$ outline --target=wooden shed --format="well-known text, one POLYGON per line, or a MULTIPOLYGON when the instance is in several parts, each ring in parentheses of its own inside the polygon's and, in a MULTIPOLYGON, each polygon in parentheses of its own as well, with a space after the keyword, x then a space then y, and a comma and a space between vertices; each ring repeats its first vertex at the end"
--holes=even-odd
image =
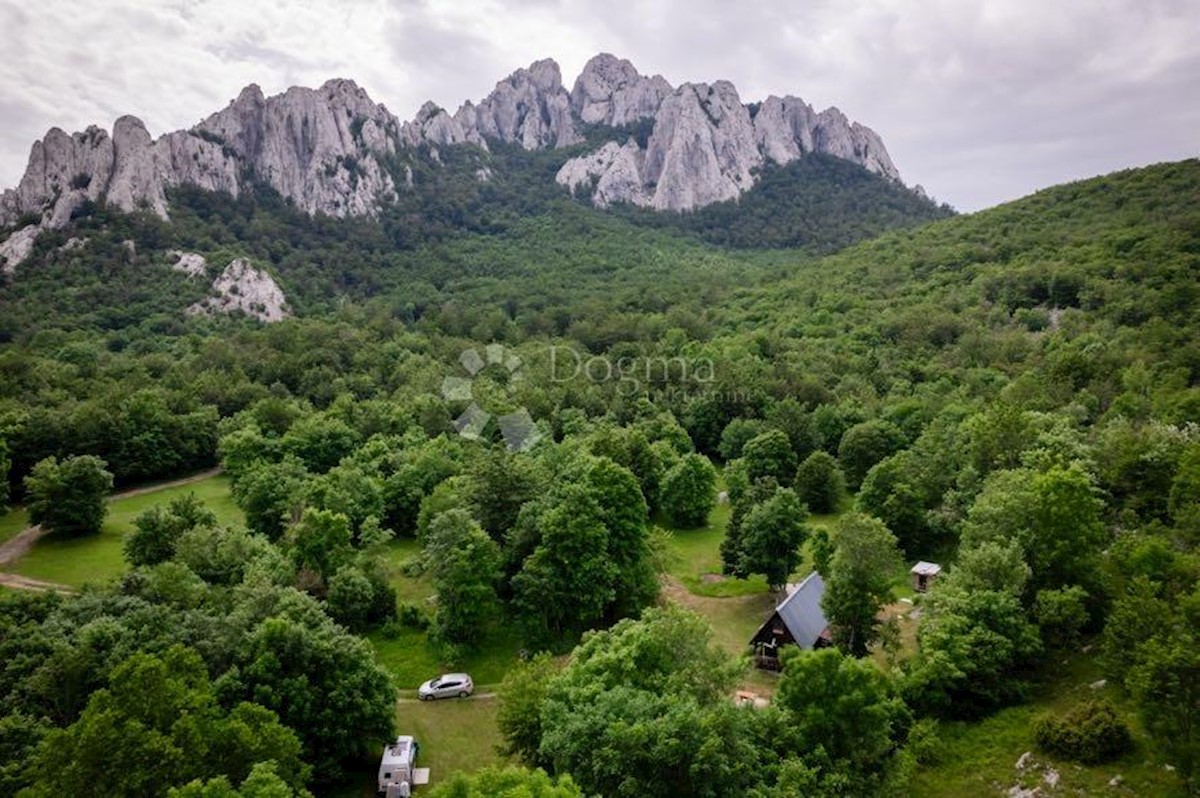
POLYGON ((941 572, 941 566, 935 563, 924 561, 919 561, 912 568, 910 572, 913 580, 913 588, 917 593, 922 593, 926 592, 933 581, 941 572))

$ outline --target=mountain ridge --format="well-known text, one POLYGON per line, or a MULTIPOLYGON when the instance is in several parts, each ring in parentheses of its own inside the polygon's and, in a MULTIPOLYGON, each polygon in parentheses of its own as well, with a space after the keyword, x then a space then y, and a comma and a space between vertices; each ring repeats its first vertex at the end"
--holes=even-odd
POLYGON ((410 121, 403 122, 350 79, 331 79, 316 89, 297 87, 267 98, 256 84, 247 85, 230 104, 191 127, 152 138, 138 117, 118 117, 111 134, 95 125, 71 135, 56 126, 32 146, 28 165, 19 185, 0 194, 0 227, 18 227, 0 246, 0 267, 12 269, 40 230, 65 228, 86 203, 102 201, 126 211, 144 209, 169 218, 168 189, 185 184, 238 196, 253 181, 262 181, 306 213, 339 217, 372 216, 410 187, 416 158, 440 162, 439 148, 470 144, 487 152, 490 143, 516 144, 528 151, 582 146, 588 126, 613 128, 613 137, 595 150, 565 161, 555 181, 601 206, 624 202, 660 210, 689 210, 735 198, 755 184, 759 168, 771 162, 783 165, 807 153, 826 153, 853 163, 903 186, 879 136, 832 108, 818 113, 796 97, 770 97, 762 103, 743 104, 732 82, 685 83, 673 88, 662 76, 642 76, 629 61, 601 53, 590 60, 568 92, 557 63, 547 58, 509 74, 485 99, 464 102, 454 114, 427 102, 410 121), (632 124, 651 125, 645 142, 618 133, 632 124))

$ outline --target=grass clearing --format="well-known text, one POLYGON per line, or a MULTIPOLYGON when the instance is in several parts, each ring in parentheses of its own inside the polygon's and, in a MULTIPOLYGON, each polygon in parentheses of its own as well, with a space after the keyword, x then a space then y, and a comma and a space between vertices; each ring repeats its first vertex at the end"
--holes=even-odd
POLYGON ((125 535, 132 531, 134 519, 152 506, 167 503, 174 498, 193 493, 216 515, 220 524, 244 524, 244 517, 233 501, 230 490, 231 482, 228 476, 216 475, 197 482, 165 488, 111 501, 102 531, 96 535, 77 537, 45 536, 30 551, 9 566, 9 570, 32 578, 79 587, 86 583, 103 582, 124 572, 128 567, 123 556, 123 542, 125 535))
MULTIPOLYGON (((423 681, 451 670, 467 671, 481 690, 498 684, 517 660, 523 644, 513 624, 502 619, 494 622, 480 649, 452 662, 444 660, 424 631, 405 628, 397 637, 387 638, 378 629, 365 637, 375 649, 379 661, 392 675, 397 688, 402 691, 414 691, 423 681)), ((433 583, 428 573, 411 576, 405 573, 405 564, 420 555, 420 544, 412 539, 392 541, 383 555, 390 583, 396 590, 399 601, 414 604, 431 617, 435 609, 433 583)))
POLYGON ((17 506, 11 509, 7 512, 0 516, 0 543, 8 541, 24 529, 29 526, 28 514, 24 507, 17 506))
POLYGON ((1055 653, 1031 691, 1029 701, 1022 705, 1005 709, 977 722, 956 721, 940 724, 940 762, 918 769, 910 794, 924 798, 951 798, 964 795, 1002 795, 1015 784, 1033 788, 1042 782, 1047 764, 1060 774, 1059 786, 1049 790, 1043 782, 1039 795, 1134 795, 1167 798, 1186 795, 1177 774, 1167 770, 1138 721, 1134 705, 1120 689, 1109 685, 1097 691, 1089 686, 1103 677, 1094 655, 1055 653), (1112 763, 1089 767, 1043 755, 1034 744, 1031 724, 1041 712, 1062 712, 1088 699, 1099 696, 1110 699, 1129 723, 1135 742, 1134 750, 1112 763), (1014 768, 1019 756, 1031 750, 1038 765, 1020 773, 1014 768), (1109 787, 1110 780, 1120 775, 1120 788, 1109 787))

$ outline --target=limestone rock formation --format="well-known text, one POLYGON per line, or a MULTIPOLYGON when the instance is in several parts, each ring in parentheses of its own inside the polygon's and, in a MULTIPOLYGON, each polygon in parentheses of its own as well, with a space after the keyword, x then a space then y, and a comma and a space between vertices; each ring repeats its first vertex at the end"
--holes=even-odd
POLYGON ((255 174, 305 211, 343 217, 375 214, 379 201, 395 193, 394 183, 381 164, 379 158, 395 151, 399 127, 394 117, 381 105, 374 104, 364 90, 349 80, 330 80, 317 90, 295 87, 282 94, 265 100, 258 86, 249 86, 225 109, 203 121, 195 130, 226 147, 242 162, 250 165, 255 174))
POLYGON ((34 225, 28 225, 18 230, 0 244, 0 272, 7 273, 13 272, 18 264, 27 258, 32 251, 39 229, 34 225))
POLYGON ((559 65, 551 59, 534 62, 528 69, 519 69, 497 84, 493 92, 477 104, 466 102, 454 116, 469 141, 476 143, 490 139, 519 144, 526 149, 569 146, 582 141, 571 112, 571 98, 563 85, 559 65))
MULTIPOLYGON (((401 129, 401 140, 410 147, 415 147, 423 143, 428 143, 434 146, 444 146, 468 142, 468 135, 457 119, 432 102, 426 102, 413 120, 405 123, 401 129)), ((471 142, 486 148, 486 142, 476 140, 471 142)))
POLYGON ((630 61, 604 53, 590 59, 576 80, 570 96, 572 109, 584 123, 617 127, 629 125, 642 119, 654 117, 666 96, 673 92, 670 85, 662 76, 642 77, 630 61))
MULTIPOLYGON (((14 228, 0 248, 8 268, 30 251, 39 229, 66 227, 85 202, 102 200, 127 211, 142 209, 168 216, 168 189, 183 184, 237 195, 247 189, 247 179, 265 182, 304 211, 342 217, 372 215, 399 193, 413 188, 412 160, 420 146, 435 165, 442 164, 440 149, 470 144, 487 150, 489 141, 516 144, 527 149, 560 148, 578 145, 591 124, 615 129, 613 141, 562 165, 556 181, 604 206, 621 201, 664 210, 683 210, 737 197, 755 183, 757 170, 766 163, 786 164, 809 153, 824 153, 848 160, 897 183, 900 178, 879 136, 832 108, 818 113, 797 97, 774 97, 746 106, 730 82, 686 83, 674 89, 662 76, 642 76, 630 62, 604 53, 590 60, 568 93, 556 62, 546 59, 514 72, 478 103, 465 102, 454 115, 429 102, 404 125, 350 80, 330 80, 318 89, 294 88, 270 98, 252 84, 225 108, 190 129, 168 133, 154 140, 138 118, 123 115, 110 133, 94 126, 73 135, 54 127, 32 148, 27 169, 18 186, 0 195, 0 228, 14 228)), ((492 170, 483 162, 474 169, 477 180, 491 180, 492 170)))
POLYGON ((179 251, 173 251, 168 254, 177 259, 172 266, 174 270, 183 272, 190 277, 199 277, 205 274, 207 267, 207 261, 203 256, 197 253, 191 253, 179 251))
POLYGON ((165 218, 168 214, 166 189, 183 184, 236 195, 242 190, 245 173, 263 181, 307 212, 341 216, 370 215, 396 190, 380 159, 396 150, 399 127, 395 118, 351 81, 332 80, 317 89, 293 88, 278 96, 265 99, 257 86, 249 86, 227 107, 190 130, 169 133, 154 141, 140 120, 126 115, 116 121, 111 137, 96 126, 71 136, 54 127, 32 149, 26 172, 17 188, 0 196, 0 226, 8 225, 26 213, 40 216, 39 226, 64 227, 83 201, 103 199, 125 211, 145 208, 165 218))
POLYGON ((239 258, 231 262, 213 282, 211 296, 189 307, 188 312, 194 314, 231 313, 239 311, 265 322, 279 321, 291 315, 283 291, 271 276, 245 259, 239 258))
POLYGON ((743 106, 734 87, 727 80, 709 84, 684 84, 673 91, 661 77, 645 78, 630 63, 602 54, 590 61, 572 91, 572 107, 583 121, 621 127, 652 116, 654 128, 644 149, 634 151, 611 142, 591 154, 568 161, 557 174, 556 180, 576 192, 590 190, 594 204, 603 206, 622 201, 663 210, 685 210, 736 197, 755 183, 755 170, 769 160, 782 166, 811 152, 826 153, 855 163, 897 183, 901 180, 880 138, 871 129, 850 121, 835 107, 818 113, 797 97, 770 97, 761 104, 743 106))

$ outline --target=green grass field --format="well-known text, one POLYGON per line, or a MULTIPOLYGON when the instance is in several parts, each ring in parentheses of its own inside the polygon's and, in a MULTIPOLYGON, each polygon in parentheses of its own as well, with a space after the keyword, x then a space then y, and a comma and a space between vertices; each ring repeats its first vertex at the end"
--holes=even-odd
POLYGON ((1018 783, 1028 788, 1043 782, 1042 795, 1131 795, 1169 798, 1186 795, 1178 775, 1166 769, 1137 720, 1133 704, 1121 689, 1109 686, 1093 691, 1090 685, 1103 677, 1093 653, 1067 656, 1058 653, 1033 688, 1028 703, 1005 709, 979 722, 943 722, 940 728, 940 762, 919 769, 910 794, 927 798, 949 798, 966 795, 1001 795, 1018 783), (1044 755, 1033 745, 1032 722, 1042 712, 1060 712, 1097 695, 1112 701, 1130 724, 1136 748, 1114 763, 1086 767, 1044 755), (1031 750, 1038 765, 1021 773, 1014 768, 1019 756, 1031 750), (1047 765, 1061 776, 1057 788, 1047 791, 1043 781, 1047 765), (1120 788, 1109 787, 1110 779, 1121 776, 1120 788))
MULTIPOLYGON (((45 536, 23 557, 8 566, 8 570, 33 578, 78 587, 90 582, 102 582, 123 573, 127 568, 122 549, 124 536, 133 529, 133 521, 140 514, 156 504, 165 504, 175 497, 195 493, 216 515, 220 524, 242 524, 245 520, 230 496, 230 479, 222 474, 193 483, 157 490, 111 501, 102 531, 97 535, 71 538, 52 535, 45 536)), ((0 528, 9 523, 9 518, 23 512, 15 509, 0 519, 0 528)))
POLYGON ((23 507, 14 507, 8 512, 0 516, 0 544, 10 539, 29 525, 28 520, 28 515, 23 507))
MULTIPOLYGON (((389 640, 378 630, 367 636, 380 662, 392 674, 397 688, 403 691, 415 691, 421 682, 450 670, 462 670, 471 674, 475 682, 481 689, 498 684, 511 666, 517 662, 522 643, 513 626, 496 621, 479 651, 467 654, 460 661, 452 662, 442 659, 434 646, 430 644, 425 633, 414 629, 404 629, 398 637, 389 640)), ((390 580, 400 601, 414 604, 431 615, 435 605, 430 601, 435 592, 429 575, 409 576, 403 572, 404 563, 419 556, 421 548, 416 540, 407 539, 390 542, 385 555, 390 580)))

